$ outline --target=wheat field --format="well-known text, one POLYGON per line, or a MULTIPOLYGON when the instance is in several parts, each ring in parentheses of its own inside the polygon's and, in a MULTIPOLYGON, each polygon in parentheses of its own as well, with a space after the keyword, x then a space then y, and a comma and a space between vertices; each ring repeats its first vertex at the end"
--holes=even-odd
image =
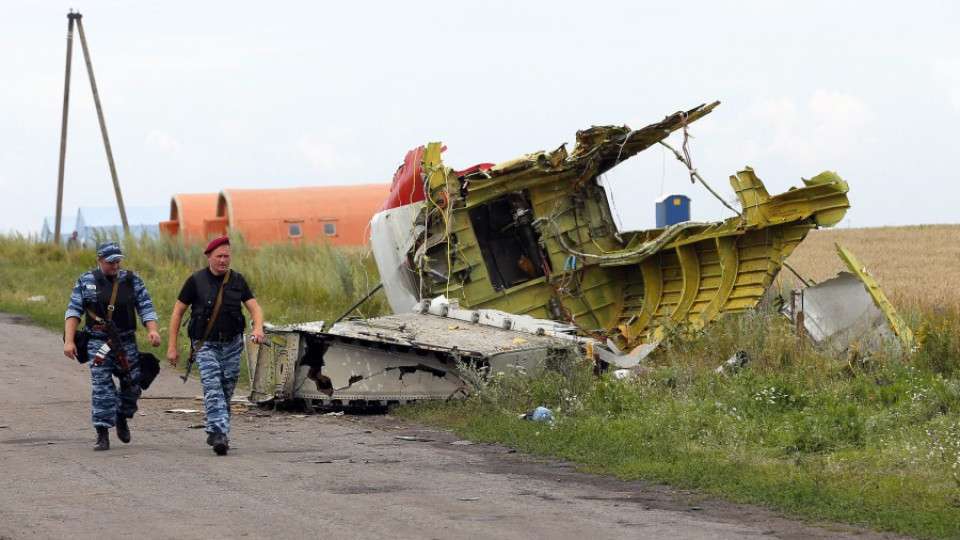
MULTIPOLYGON (((960 225, 922 225, 912 226, 846 229, 824 229, 812 231, 786 262, 803 277, 819 282, 832 277, 847 268, 833 246, 837 243, 853 253, 879 283, 890 300, 899 308, 917 307, 923 310, 959 312, 960 308, 960 249, 960 225)), ((790 271, 784 271, 783 278, 790 279, 790 271)))

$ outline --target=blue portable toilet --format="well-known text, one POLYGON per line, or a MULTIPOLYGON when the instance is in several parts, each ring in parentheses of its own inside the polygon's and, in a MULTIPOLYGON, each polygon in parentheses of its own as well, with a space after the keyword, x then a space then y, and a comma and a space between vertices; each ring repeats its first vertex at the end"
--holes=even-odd
POLYGON ((663 228, 680 222, 690 221, 690 198, 681 194, 666 194, 657 199, 656 204, 656 228, 663 228))

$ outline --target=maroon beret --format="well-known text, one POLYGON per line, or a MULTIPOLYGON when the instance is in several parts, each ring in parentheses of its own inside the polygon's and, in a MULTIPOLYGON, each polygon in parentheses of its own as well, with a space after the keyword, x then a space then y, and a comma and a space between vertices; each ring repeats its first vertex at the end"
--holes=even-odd
POLYGON ((229 236, 221 236, 210 241, 210 242, 204 250, 204 254, 207 255, 211 252, 217 248, 222 245, 229 245, 229 236))

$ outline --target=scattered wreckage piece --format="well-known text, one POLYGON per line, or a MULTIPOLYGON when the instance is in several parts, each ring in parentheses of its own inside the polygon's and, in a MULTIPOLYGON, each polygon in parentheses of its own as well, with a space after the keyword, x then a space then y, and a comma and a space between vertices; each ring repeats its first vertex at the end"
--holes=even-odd
POLYGON ((890 329, 898 338, 906 351, 910 351, 914 345, 914 335, 905 321, 901 318, 876 281, 869 273, 866 267, 859 262, 853 254, 838 244, 835 244, 835 248, 848 267, 863 283, 877 307, 882 311, 886 318, 890 329))
POLYGON ((531 374, 546 362, 572 360, 582 357, 588 340, 574 335, 574 327, 548 320, 537 320, 493 310, 464 310, 442 298, 418 303, 413 312, 368 319, 344 320, 325 330, 323 322, 265 328, 268 338, 265 345, 246 343, 252 392, 249 400, 260 405, 274 401, 304 401, 319 408, 347 408, 376 409, 423 399, 449 398, 465 392, 465 381, 458 369, 458 363, 493 374, 518 372, 531 374))
POLYGON ((750 364, 750 359, 748 353, 743 350, 738 350, 732 355, 722 364, 715 369, 714 372, 719 375, 731 375, 735 374, 750 364))
POLYGON ((800 313, 805 334, 816 344, 846 350, 854 343, 873 346, 893 338, 897 339, 905 351, 911 351, 914 341, 913 333, 889 301, 876 281, 850 251, 835 243, 837 252, 851 272, 840 272, 834 277, 815 285, 811 285, 802 290, 795 300, 784 306, 781 312, 796 324, 800 313))
POLYGON ((618 231, 600 177, 612 168, 711 112, 719 102, 671 114, 662 121, 637 130, 615 126, 594 127, 578 132, 576 144, 570 154, 563 145, 552 151, 540 151, 499 165, 483 164, 459 172, 446 166, 441 159, 442 145, 435 142, 411 151, 395 175, 391 197, 371 222, 371 245, 392 310, 402 311, 423 297, 447 296, 472 309, 492 309, 574 324, 584 334, 626 355, 640 356, 661 338, 666 325, 701 327, 725 313, 743 312, 756 306, 788 256, 812 228, 838 224, 849 206, 847 184, 831 171, 803 180, 805 186, 772 197, 752 169, 748 168, 729 178, 743 209, 740 216, 713 223, 684 223, 647 231, 618 231))

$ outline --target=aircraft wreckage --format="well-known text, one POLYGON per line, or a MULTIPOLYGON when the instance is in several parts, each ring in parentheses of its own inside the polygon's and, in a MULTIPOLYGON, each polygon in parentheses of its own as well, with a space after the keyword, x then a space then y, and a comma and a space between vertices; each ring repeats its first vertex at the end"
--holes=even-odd
POLYGON ((572 152, 563 145, 500 164, 483 164, 458 171, 443 163, 441 143, 432 143, 409 152, 394 177, 390 197, 371 221, 370 245, 394 316, 338 322, 327 329, 321 322, 270 328, 268 346, 251 345, 248 354, 253 382, 252 402, 298 398, 320 406, 376 406, 455 394, 464 387, 457 370, 457 362, 484 366, 496 372, 512 368, 532 370, 542 361, 571 354, 586 354, 602 362, 622 366, 635 365, 668 325, 699 328, 725 314, 754 309, 790 254, 812 229, 836 225, 848 210, 847 184, 831 171, 803 180, 805 185, 771 197, 754 171, 748 167, 729 178, 741 206, 739 216, 713 223, 688 222, 646 231, 618 231, 600 177, 621 163, 702 118, 718 106, 717 102, 672 114, 660 122, 635 130, 625 126, 594 127, 578 132, 572 152))

